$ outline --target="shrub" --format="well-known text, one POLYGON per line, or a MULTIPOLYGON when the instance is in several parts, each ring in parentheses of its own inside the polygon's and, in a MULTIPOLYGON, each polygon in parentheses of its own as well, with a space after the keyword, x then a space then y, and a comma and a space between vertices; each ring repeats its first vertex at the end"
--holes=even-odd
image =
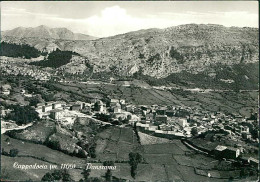
POLYGON ((9 155, 11 156, 9 157, 16 157, 17 156, 19 152, 18 149, 10 149, 9 155))

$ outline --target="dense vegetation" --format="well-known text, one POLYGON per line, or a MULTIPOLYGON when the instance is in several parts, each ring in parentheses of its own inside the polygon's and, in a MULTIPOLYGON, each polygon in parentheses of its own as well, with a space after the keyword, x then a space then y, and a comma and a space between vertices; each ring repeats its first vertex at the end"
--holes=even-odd
POLYGON ((23 57, 27 59, 39 57, 41 54, 41 52, 36 49, 35 48, 28 45, 19 45, 5 42, 1 42, 1 56, 13 57, 17 58, 18 57, 23 57))
POLYGON ((5 119, 7 119, 15 121, 18 125, 27 124, 31 122, 39 120, 39 118, 38 114, 33 108, 29 106, 12 105, 7 108, 14 110, 11 113, 7 114, 5 119))
POLYGON ((142 157, 139 153, 131 153, 133 152, 129 153, 129 163, 131 167, 131 175, 134 179, 136 175, 137 165, 142 162, 143 158, 142 157))
POLYGON ((49 54, 47 59, 45 60, 29 63, 32 65, 40 66, 45 67, 57 68, 67 64, 69 63, 73 55, 78 55, 77 53, 70 51, 62 51, 58 49, 56 49, 56 50, 50 53, 49 54))
POLYGON ((51 173, 49 172, 44 175, 41 180, 42 181, 73 181, 70 175, 67 170, 55 170, 51 173))

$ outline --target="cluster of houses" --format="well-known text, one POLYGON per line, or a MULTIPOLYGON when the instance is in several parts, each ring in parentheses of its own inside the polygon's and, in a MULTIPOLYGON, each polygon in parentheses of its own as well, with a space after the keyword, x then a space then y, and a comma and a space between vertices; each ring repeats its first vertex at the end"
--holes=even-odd
POLYGON ((83 118, 86 118, 86 114, 85 114, 79 111, 83 111, 87 106, 86 103, 78 101, 76 102, 66 104, 68 103, 61 101, 49 101, 51 102, 41 103, 37 104, 37 107, 35 108, 36 112, 38 112, 40 118, 49 118, 60 122, 61 124, 66 125, 73 125, 75 121, 80 120, 83 118))
POLYGON ((33 78, 36 80, 41 80, 45 81, 50 79, 52 74, 47 71, 41 70, 32 65, 24 64, 20 66, 18 66, 20 65, 13 62, 14 61, 7 59, 3 59, 5 58, 1 57, 1 62, 0 66, 1 72, 7 75, 15 75, 15 76, 19 75, 28 76, 33 78))
POLYGON ((209 131, 217 131, 233 137, 234 138, 244 140, 249 140, 253 142, 258 142, 257 139, 253 139, 250 132, 253 129, 255 120, 249 120, 237 114, 226 115, 221 112, 214 112, 200 111, 199 109, 182 106, 177 107, 173 106, 167 106, 151 105, 153 106, 128 104, 122 99, 110 99, 108 103, 104 103, 100 100, 94 99, 91 103, 87 103, 79 101, 69 103, 61 102, 50 102, 38 104, 36 110, 39 113, 40 117, 44 117, 48 116, 53 119, 58 120, 65 119, 70 117, 77 118, 77 115, 84 116, 81 114, 93 116, 97 113, 101 113, 112 116, 113 120, 116 120, 130 118, 130 124, 135 124, 138 130, 159 136, 164 136, 168 138, 180 138, 184 137, 187 138, 192 137, 192 129, 196 127, 197 135, 209 131))

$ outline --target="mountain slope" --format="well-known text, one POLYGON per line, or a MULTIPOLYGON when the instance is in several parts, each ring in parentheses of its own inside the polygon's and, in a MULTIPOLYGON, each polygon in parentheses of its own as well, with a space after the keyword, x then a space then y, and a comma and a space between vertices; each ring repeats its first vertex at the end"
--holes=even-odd
POLYGON ((215 65, 224 65, 228 66, 258 62, 259 41, 257 28, 251 28, 225 27, 220 25, 204 24, 189 24, 162 29, 154 29, 142 30, 105 38, 89 41, 80 40, 78 41, 47 39, 33 38, 23 38, 19 39, 5 36, 1 40, 24 44, 28 44, 40 50, 47 51, 51 51, 57 48, 76 52, 88 58, 90 64, 94 65, 94 72, 111 72, 115 75, 122 76, 129 76, 141 70, 143 75, 158 78, 165 78, 174 73, 180 73, 183 71, 193 74, 198 74, 208 69, 213 68, 212 72, 219 68, 215 65))
POLYGON ((74 33, 71 31, 65 28, 51 28, 42 25, 40 26, 33 28, 28 28, 20 27, 10 30, 4 31, 2 32, 2 36, 7 36, 19 38, 26 38, 30 37, 41 38, 55 39, 70 40, 93 40, 97 38, 88 35, 76 33, 74 33))

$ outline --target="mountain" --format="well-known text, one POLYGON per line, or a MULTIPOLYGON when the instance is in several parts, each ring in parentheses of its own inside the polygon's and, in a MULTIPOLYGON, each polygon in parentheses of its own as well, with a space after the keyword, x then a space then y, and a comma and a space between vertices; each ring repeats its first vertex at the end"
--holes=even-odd
POLYGON ((20 38, 26 38, 30 37, 41 38, 53 39, 70 40, 93 40, 98 38, 87 35, 78 33, 74 33, 66 28, 50 28, 46 26, 42 25, 34 28, 29 28, 19 27, 14 29, 1 32, 2 34, 2 36, 6 36, 20 38))
MULTIPOLYGON (((208 74, 212 77, 219 73, 220 65, 227 67, 235 65, 241 65, 255 63, 259 62, 259 45, 258 28, 253 28, 245 27, 241 28, 237 27, 225 27, 221 25, 207 24, 188 24, 162 29, 155 29, 141 30, 124 34, 99 39, 91 41, 81 40, 76 41, 38 38, 32 37, 19 39, 12 37, 3 36, 2 41, 12 42, 22 44, 28 44, 42 51, 52 51, 58 48, 61 50, 73 51, 87 58, 92 65, 94 73, 111 73, 116 76, 121 77, 136 75, 136 74, 158 79, 169 78, 174 78, 170 75, 186 72, 190 75, 196 75, 202 73, 208 74)), ((227 76, 226 80, 230 79, 227 76)))

